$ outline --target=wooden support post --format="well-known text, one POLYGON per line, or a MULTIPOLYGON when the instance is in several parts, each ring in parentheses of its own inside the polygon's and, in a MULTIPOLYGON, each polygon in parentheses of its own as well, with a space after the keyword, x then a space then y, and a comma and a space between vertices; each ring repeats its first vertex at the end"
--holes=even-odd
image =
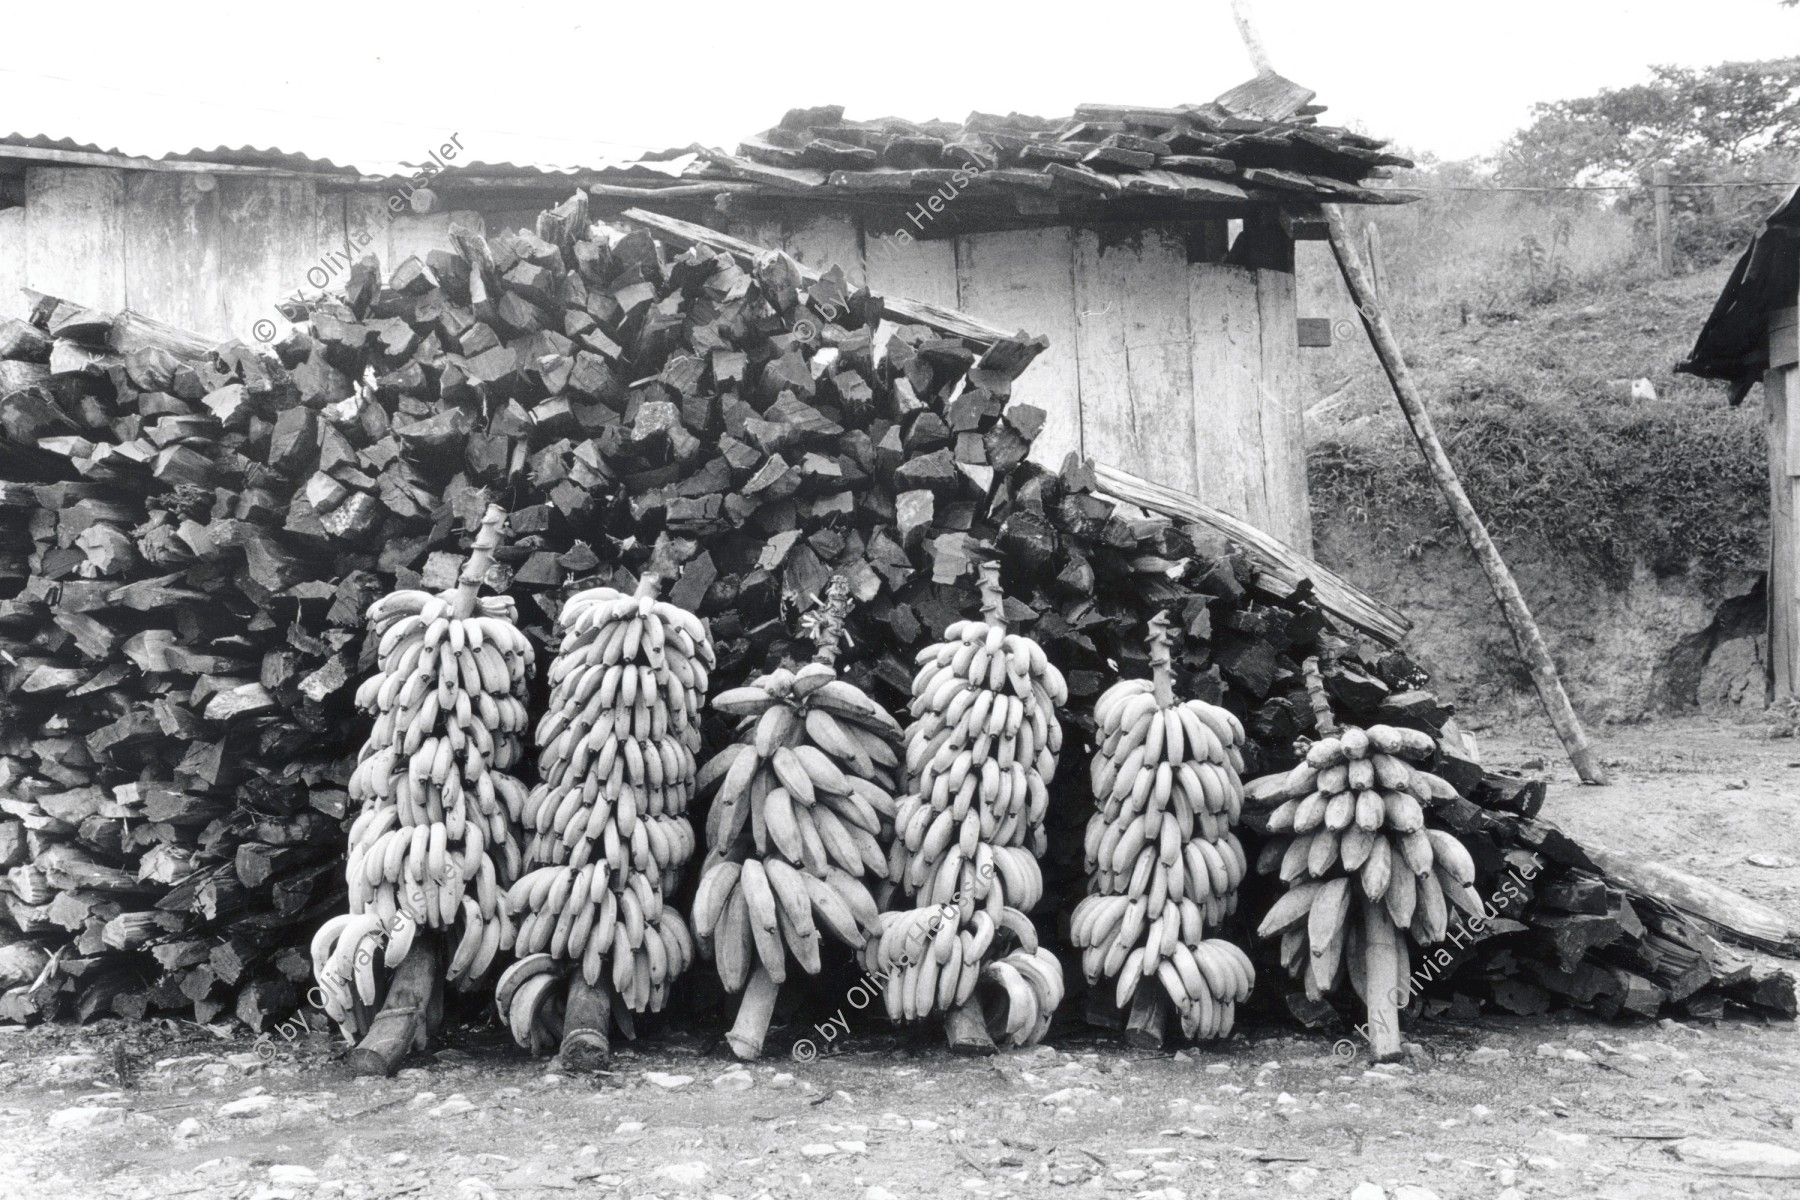
POLYGON ((1769 365, 1763 383, 1769 465, 1770 501, 1770 568, 1766 587, 1768 643, 1767 659, 1768 699, 1773 703, 1800 696, 1800 572, 1797 568, 1797 550, 1800 546, 1800 425, 1793 410, 1800 391, 1800 308, 1789 307, 1770 314, 1768 331, 1769 365))
POLYGON ((1366 250, 1371 279, 1378 302, 1385 305, 1390 296, 1379 226, 1371 219, 1365 227, 1366 250))
POLYGON ((1517 585, 1484 524, 1469 499, 1439 439, 1394 334, 1375 295, 1367 273, 1348 238, 1341 213, 1335 205, 1324 207, 1331 246, 1346 284, 1410 428, 1438 488, 1456 518, 1490 584, 1546 711, 1582 781, 1594 784, 1606 783, 1606 776, 1569 701, 1540 632, 1517 585))
POLYGON ((1659 270, 1664 278, 1674 274, 1674 252, 1672 240, 1670 201, 1670 170, 1667 163, 1659 162, 1652 166, 1652 175, 1655 236, 1659 270))

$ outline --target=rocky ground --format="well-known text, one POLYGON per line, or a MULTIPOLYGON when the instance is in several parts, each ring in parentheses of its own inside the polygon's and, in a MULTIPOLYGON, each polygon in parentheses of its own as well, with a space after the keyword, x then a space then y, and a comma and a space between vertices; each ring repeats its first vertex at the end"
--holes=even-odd
MULTIPOLYGON (((57 1198, 548 1197, 968 1197, 1097 1195, 1168 1200, 1251 1196, 1415 1200, 1654 1200, 1661 1197, 1793 1197, 1800 1189, 1800 1039, 1794 1026, 1742 1019, 1706 1026, 1499 1018, 1415 1026, 1408 1062, 1377 1068, 1351 1043, 1255 1026, 1204 1052, 1141 1054, 1079 1032, 988 1060, 950 1059, 932 1038, 899 1039, 850 1012, 847 1031, 777 1030, 766 1061, 743 1068, 694 1038, 677 1038, 622 1053, 610 1075, 566 1078, 479 1031, 386 1081, 350 1078, 324 1033, 279 1032, 260 1040, 178 1023, 0 1032, 0 1196, 57 1198), (784 1053, 803 1034, 829 1053, 806 1063, 784 1053)), ((1795 915, 1800 835, 1792 818, 1800 745, 1738 727, 1691 722, 1600 732, 1618 781, 1605 790, 1558 785, 1546 812, 1582 834, 1653 852, 1741 887, 1795 915)), ((1551 741, 1485 732, 1490 758, 1559 768, 1551 741)))

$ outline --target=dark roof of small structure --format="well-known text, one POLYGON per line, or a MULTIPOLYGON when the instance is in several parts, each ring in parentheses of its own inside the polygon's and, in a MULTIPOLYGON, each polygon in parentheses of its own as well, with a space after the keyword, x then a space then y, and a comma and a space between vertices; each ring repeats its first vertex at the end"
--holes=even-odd
POLYGON ((898 200, 930 195, 947 185, 977 195, 1023 203, 1019 211, 1055 211, 1055 202, 1142 199, 1224 205, 1271 203, 1396 203, 1414 198, 1407 193, 1368 187, 1391 167, 1411 167, 1411 160, 1385 151, 1381 140, 1318 123, 1312 92, 1278 76, 1261 76, 1206 104, 1168 108, 1086 103, 1065 119, 975 113, 961 123, 890 118, 851 122, 837 105, 789 111, 779 124, 740 145, 735 155, 709 151, 677 184, 718 176, 748 184, 767 195, 793 199, 898 200))
POLYGON ((1733 382, 1732 403, 1739 402, 1768 366, 1768 316, 1776 310, 1794 306, 1800 291, 1800 188, 1796 188, 1773 212, 1738 261, 1690 353, 1675 369, 1692 375, 1733 382))
MULTIPOLYGON (((586 149, 518 144, 508 159, 481 157, 508 146, 483 144, 437 171, 435 186, 455 188, 460 181, 534 188, 588 187, 607 198, 708 203, 724 192, 753 200, 907 205, 950 186, 970 196, 969 210, 989 209, 1001 224, 1034 219, 1084 219, 1102 213, 1124 219, 1176 219, 1259 205, 1401 202, 1411 195, 1366 186, 1409 160, 1385 151, 1383 141, 1319 123, 1313 91, 1273 73, 1233 88, 1212 102, 1168 108, 1087 103, 1066 119, 974 113, 964 121, 846 120, 841 105, 792 110, 780 123, 730 152, 698 146, 620 155, 601 141, 586 149)), ((410 175, 425 162, 351 150, 325 158, 281 147, 144 140, 104 144, 24 131, 0 134, 0 160, 193 171, 215 166, 251 173, 315 176, 365 188, 410 175)))

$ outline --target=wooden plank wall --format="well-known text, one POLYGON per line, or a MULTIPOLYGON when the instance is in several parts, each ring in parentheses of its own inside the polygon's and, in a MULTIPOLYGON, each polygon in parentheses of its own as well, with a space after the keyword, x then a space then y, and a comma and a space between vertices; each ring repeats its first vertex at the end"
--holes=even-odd
POLYGON ((485 229, 483 214, 466 210, 433 214, 391 213, 382 194, 321 190, 313 181, 216 176, 212 190, 202 192, 197 176, 89 168, 32 167, 27 172, 25 207, 0 213, 0 313, 18 312, 17 287, 27 286, 102 307, 131 307, 145 314, 211 337, 251 339, 257 321, 267 318, 284 328, 275 304, 297 291, 340 285, 346 273, 342 260, 331 255, 376 253, 386 271, 408 256, 450 246, 448 231, 452 223, 485 229), (359 247, 354 236, 360 230, 369 236, 359 247))
POLYGON ((0 210, 0 318, 26 316, 27 308, 20 289, 25 286, 25 208, 21 205, 0 210))
POLYGON ((1312 546, 1306 488, 1302 388, 1292 272, 1224 263, 1230 236, 1225 228, 1133 230, 1127 238, 1090 229, 1049 228, 901 242, 843 216, 797 218, 775 215, 734 223, 729 232, 748 241, 784 249, 814 269, 837 263, 874 289, 956 308, 980 319, 1050 337, 1050 347, 1025 377, 1020 395, 1049 414, 1033 458, 1054 468, 1071 449, 1176 488, 1246 520, 1305 552, 1312 546))
POLYGON ((1770 366, 1763 378, 1770 474, 1771 559, 1767 590, 1769 643, 1768 661, 1769 697, 1773 702, 1800 695, 1800 346, 1796 346, 1796 307, 1771 314, 1769 332, 1770 366))

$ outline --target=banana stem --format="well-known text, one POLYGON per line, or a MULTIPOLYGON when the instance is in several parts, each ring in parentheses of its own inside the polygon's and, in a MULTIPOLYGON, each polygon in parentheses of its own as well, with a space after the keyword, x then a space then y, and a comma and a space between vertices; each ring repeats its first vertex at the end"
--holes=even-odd
POLYGON ((647 568, 645 572, 639 579, 634 595, 638 597, 648 596, 654 599, 660 595, 663 581, 661 575, 653 568, 647 568))
POLYGON ((736 1056, 747 1061, 756 1059, 760 1056, 780 987, 771 977, 765 967, 759 964, 750 977, 735 1021, 727 1036, 727 1040, 736 1056))
POLYGON ((1175 702, 1172 670, 1168 613, 1163 611, 1158 613, 1149 621, 1147 638, 1154 690, 1157 706, 1162 709, 1169 709, 1175 702))
POLYGON ((1397 999, 1401 982, 1399 975, 1398 933, 1384 906, 1363 898, 1361 902, 1365 961, 1364 986, 1367 1015, 1367 1032, 1372 1056, 1376 1062, 1394 1061, 1402 1056, 1397 999))
POLYGON ((599 1069, 605 1066, 610 1056, 609 1032, 611 1021, 611 998, 603 981, 600 986, 590 986, 578 971, 570 979, 560 1052, 563 1067, 567 1070, 599 1069))
POLYGON ((1145 980, 1137 989, 1127 1023, 1126 1032, 1127 1044, 1139 1049, 1160 1049, 1164 1043, 1167 1013, 1160 988, 1151 986, 1156 980, 1145 980))
POLYGON ((1317 655, 1304 659, 1303 672, 1308 696, 1314 713, 1317 732, 1322 737, 1335 735, 1339 730, 1326 695, 1317 655))
POLYGON ((978 582, 983 617, 991 625, 1005 626, 1005 597, 1000 578, 1000 563, 992 560, 980 564, 978 582))
POLYGON ((990 1055, 996 1053, 997 1048, 989 1033, 978 995, 971 995, 967 1001, 947 1014, 945 1028, 947 1042, 952 1052, 961 1055, 990 1055))
POLYGON ((828 586, 823 606, 809 615, 808 625, 811 638, 815 643, 815 662, 834 667, 841 650, 847 616, 853 604, 847 581, 841 575, 834 575, 828 586))
POLYGON ((489 504, 474 539, 470 555, 462 570, 456 595, 454 617, 466 618, 474 613, 479 590, 493 562, 494 553, 501 544, 502 529, 506 519, 506 511, 497 504, 489 504))

